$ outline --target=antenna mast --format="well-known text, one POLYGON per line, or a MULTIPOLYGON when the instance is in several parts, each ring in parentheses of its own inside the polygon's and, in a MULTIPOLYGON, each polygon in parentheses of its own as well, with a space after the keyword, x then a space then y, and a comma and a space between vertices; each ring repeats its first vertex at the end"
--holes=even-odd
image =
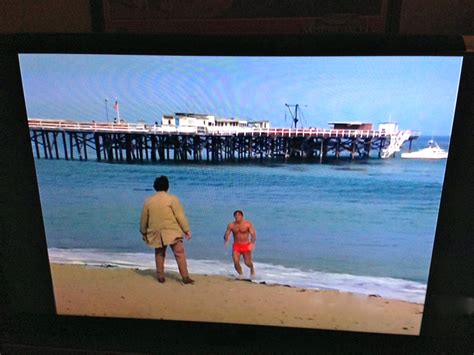
POLYGON ((294 128, 297 128, 297 124, 299 120, 298 117, 298 112, 299 104, 291 105, 285 103, 285 105, 288 109, 293 120, 294 126, 294 128), (293 113, 292 108, 294 108, 294 112, 293 113))

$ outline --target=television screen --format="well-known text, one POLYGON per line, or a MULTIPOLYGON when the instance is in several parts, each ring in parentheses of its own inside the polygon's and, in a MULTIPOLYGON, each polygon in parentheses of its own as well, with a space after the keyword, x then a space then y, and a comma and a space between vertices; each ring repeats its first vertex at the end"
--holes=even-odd
POLYGON ((30 137, 38 185, 57 314, 87 316, 192 321, 415 335, 419 335, 462 66, 463 56, 283 56, 161 55, 126 55, 43 53, 20 53, 19 59, 30 137))

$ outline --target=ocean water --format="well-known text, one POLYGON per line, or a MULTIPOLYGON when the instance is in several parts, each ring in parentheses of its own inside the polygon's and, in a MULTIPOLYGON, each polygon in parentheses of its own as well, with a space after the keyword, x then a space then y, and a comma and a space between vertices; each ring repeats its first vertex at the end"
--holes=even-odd
MULTIPOLYGON (((185 244, 191 273, 234 275, 231 252, 223 247, 223 234, 234 210, 241 209, 257 230, 257 246, 254 255, 259 282, 276 283, 308 288, 331 289, 369 294, 423 303, 425 295, 446 161, 403 160, 398 157, 386 160, 376 159, 334 162, 322 165, 311 163, 176 164, 172 163, 138 164, 106 163, 93 161, 35 160, 50 261, 99 265, 108 264, 126 267, 154 268, 154 252, 145 245, 138 230, 140 214, 144 199, 154 193, 152 186, 155 176, 166 175, 170 178, 170 193, 176 194, 184 205, 193 233, 193 239, 185 244)), ((414 142, 413 149, 423 148, 430 137, 422 137, 414 142)), ((448 147, 450 137, 434 137, 443 149, 448 147)), ((169 270, 177 270, 170 250, 166 261, 169 270)))

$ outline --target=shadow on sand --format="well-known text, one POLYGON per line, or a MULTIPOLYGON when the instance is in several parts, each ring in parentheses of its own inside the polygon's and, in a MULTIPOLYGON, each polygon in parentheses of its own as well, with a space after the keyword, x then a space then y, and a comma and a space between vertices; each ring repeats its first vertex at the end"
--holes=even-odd
MULTIPOLYGON (((141 276, 149 278, 153 278, 156 282, 157 280, 157 275, 155 270, 150 269, 144 270, 136 269, 135 272, 136 273, 141 276)), ((171 280, 176 281, 181 283, 182 281, 181 277, 178 273, 174 272, 165 272, 166 281, 167 280, 171 280)))

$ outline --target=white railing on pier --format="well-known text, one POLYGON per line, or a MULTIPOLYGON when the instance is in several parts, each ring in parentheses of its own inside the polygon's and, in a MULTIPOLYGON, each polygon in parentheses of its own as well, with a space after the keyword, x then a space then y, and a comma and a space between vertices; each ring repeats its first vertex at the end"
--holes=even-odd
POLYGON ((381 151, 381 158, 385 159, 388 158, 392 157, 395 153, 400 151, 400 149, 404 142, 408 140, 409 138, 413 136, 412 131, 408 130, 404 130, 398 132, 390 137, 390 142, 388 146, 381 151))
MULTIPOLYGON (((69 120, 63 120, 41 119, 33 118, 28 120, 29 127, 32 128, 63 131, 70 130, 68 131, 84 132, 89 131, 107 133, 135 133, 168 134, 219 135, 259 136, 308 137, 341 138, 367 138, 390 137, 396 137, 403 132, 411 132, 407 139, 404 135, 406 141, 411 136, 419 136, 419 132, 407 131, 403 131, 392 133, 388 133, 384 131, 368 130, 333 129, 313 128, 268 128, 246 127, 218 127, 168 126, 148 125, 141 123, 116 123, 94 122, 81 122, 69 120)), ((390 151, 397 148, 392 147, 395 142, 392 138, 389 147, 390 151)))

